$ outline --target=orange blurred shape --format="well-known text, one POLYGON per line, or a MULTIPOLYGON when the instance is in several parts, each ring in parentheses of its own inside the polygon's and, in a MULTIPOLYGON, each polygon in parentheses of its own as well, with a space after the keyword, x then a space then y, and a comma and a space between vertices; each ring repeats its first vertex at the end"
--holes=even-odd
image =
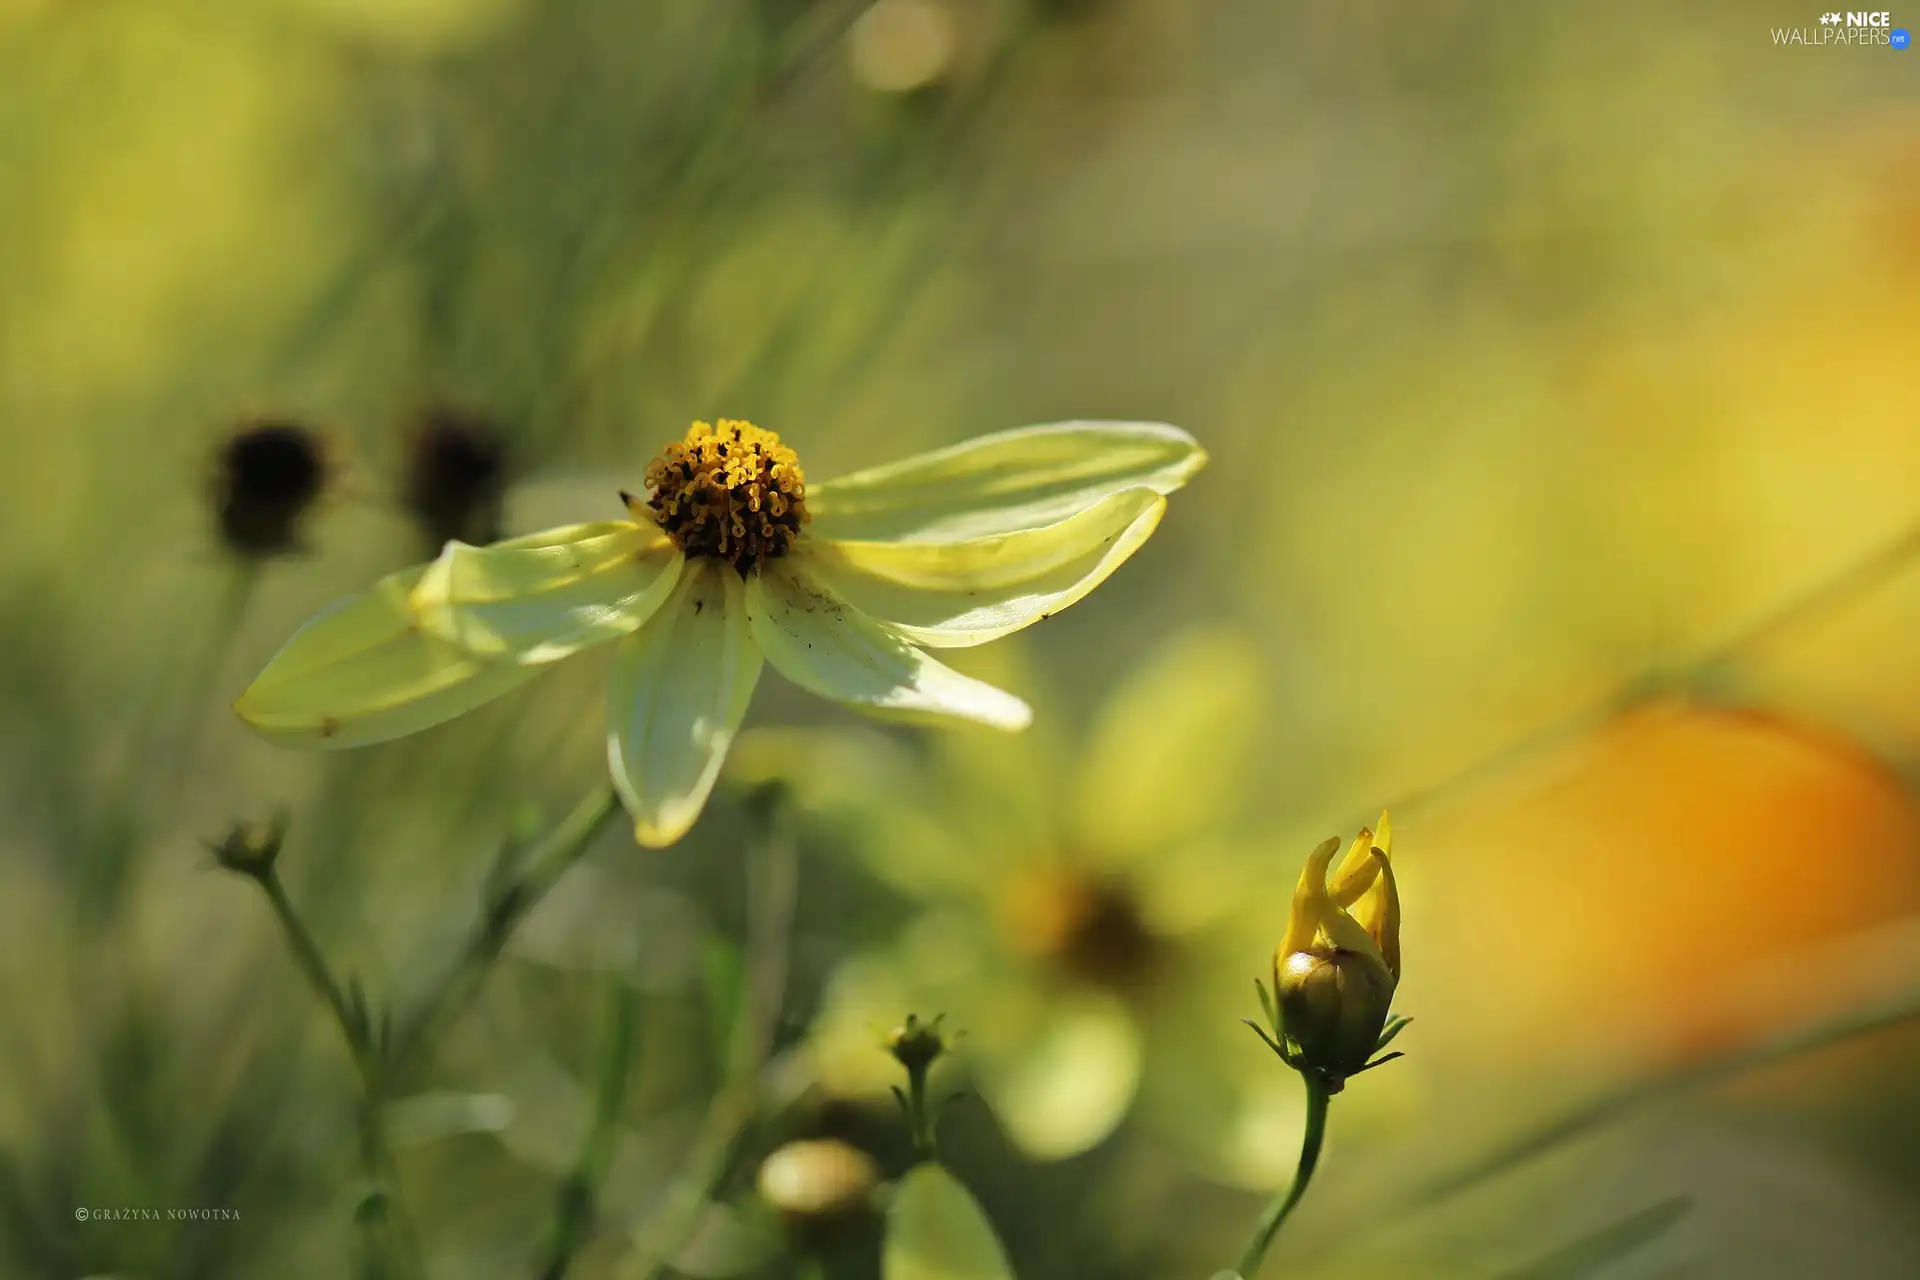
POLYGON ((1913 796, 1886 767, 1840 735, 1768 714, 1668 701, 1634 710, 1441 815, 1405 823, 1404 871, 1408 970, 1420 983, 1401 1003, 1431 1033, 1473 1056, 1510 1051, 1536 1062, 1579 1058, 1589 1064, 1688 1058, 1766 1037, 1860 1004, 1916 977, 1864 959, 1887 952, 1855 944, 1920 908, 1920 813, 1913 796))

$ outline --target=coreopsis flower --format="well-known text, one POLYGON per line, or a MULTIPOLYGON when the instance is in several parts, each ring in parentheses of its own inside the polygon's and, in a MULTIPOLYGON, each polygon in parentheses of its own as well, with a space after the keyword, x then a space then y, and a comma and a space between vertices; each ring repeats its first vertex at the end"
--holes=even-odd
POLYGON ((554 663, 597 644, 617 646, 607 702, 610 770, 642 845, 665 846, 682 836, 700 814, 766 661, 806 690, 877 715, 967 720, 1010 731, 1026 727, 1032 713, 1020 699, 935 661, 925 649, 978 645, 1014 632, 1078 601, 1123 563, 1158 526, 1168 494, 1203 466, 1205 454, 1187 433, 1161 424, 1073 422, 1014 429, 809 487, 796 455, 770 430, 725 420, 695 425, 647 466, 645 494, 622 494, 627 518, 569 525, 483 547, 452 541, 434 562, 397 572, 321 614, 293 636, 235 704, 242 719, 272 742, 304 748, 340 748, 388 740, 441 723, 511 690, 554 663))
POLYGON ((1277 1014, 1276 1043, 1290 1064, 1315 1074, 1334 1092, 1347 1078, 1366 1068, 1382 1041, 1400 971, 1400 904, 1390 859, 1391 831, 1389 816, 1383 812, 1376 830, 1362 829, 1336 871, 1329 875, 1340 841, 1336 838, 1325 841, 1310 854, 1296 887, 1288 925, 1273 960, 1274 997, 1277 1014))
POLYGON ((765 771, 785 775, 796 814, 829 847, 861 858, 876 877, 903 894, 911 913, 899 930, 846 960, 831 980, 808 1047, 825 1089, 836 1096, 884 1098, 900 1072, 872 1047, 906 1008, 939 1010, 964 1031, 952 1064, 1023 1152, 1041 1160, 1065 1158, 1099 1145, 1126 1117, 1210 1176, 1251 1186, 1273 1186, 1291 1172, 1302 1114, 1298 1092, 1238 1024, 1245 987, 1230 978, 1272 947, 1271 923, 1285 902, 1271 884, 1263 816, 1244 804, 1260 754, 1263 655, 1238 632, 1205 628, 1176 637, 1120 682, 1084 742, 1063 741, 1043 728, 1010 742, 971 732, 939 735, 922 755, 876 733, 760 729, 737 750, 730 778, 754 786, 765 771))

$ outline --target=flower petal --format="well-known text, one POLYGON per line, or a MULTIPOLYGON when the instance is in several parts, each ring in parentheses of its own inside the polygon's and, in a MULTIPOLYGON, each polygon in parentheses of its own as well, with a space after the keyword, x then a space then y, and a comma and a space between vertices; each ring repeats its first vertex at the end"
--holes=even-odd
POLYGON ((1051 1160, 1077 1155, 1101 1143, 1118 1125, 1130 1107, 1140 1081, 1143 1055, 1139 1027, 1125 1005, 1114 997, 1090 992, 1060 997, 1044 1024, 1017 1056, 986 1070, 981 1090, 1017 1145, 1038 1159, 1051 1160))
POLYGON ((260 735, 283 746, 345 748, 398 738, 448 720, 501 695, 536 675, 539 669, 481 658, 422 630, 407 602, 428 567, 418 566, 383 578, 366 592, 341 601, 294 633, 234 705, 239 716, 260 735))
POLYGON ((1045 527, 957 542, 925 543, 843 541, 814 544, 803 555, 808 573, 849 603, 913 643, 937 648, 979 645, 1024 628, 1074 604, 1101 583, 1151 535, 1165 510, 1165 499, 1149 488, 1135 488, 1114 494, 1077 515, 1045 527))
POLYGON ((1144 486, 1164 495, 1180 488, 1206 461, 1206 453, 1188 433, 1168 424, 1074 421, 1003 431, 808 487, 811 536, 819 539, 930 542, 960 541, 1052 524, 1079 513, 1120 490, 1144 486))
POLYGON ((1384 963, 1380 950, 1369 933, 1329 896, 1327 884, 1328 869, 1341 844, 1337 838, 1329 838, 1314 849, 1308 858, 1296 887, 1288 925, 1275 957, 1276 971, 1289 955, 1305 951, 1346 950, 1369 956, 1384 963))
POLYGON ((783 560, 764 567, 746 583, 746 604, 755 643, 783 676, 811 692, 875 714, 912 718, 951 716, 1009 730, 1024 729, 1031 720, 1031 708, 1013 695, 960 674, 915 649, 783 560))
POLYGON ((1013 1270, 986 1214, 967 1188, 940 1164, 930 1161, 916 1166, 900 1181, 888 1206, 882 1269, 883 1280, 1013 1280, 1013 1270))
POLYGON ((1391 847, 1391 828, 1387 812, 1383 811, 1376 829, 1363 828, 1350 846, 1329 884, 1329 892, 1335 903, 1343 907, 1351 907, 1375 884, 1381 862, 1372 856, 1376 848, 1387 854, 1391 847))
POLYGON ((743 717, 761 669, 761 656, 750 638, 739 577, 714 560, 689 561, 670 599, 642 629, 620 641, 608 691, 609 761, 614 783, 635 821, 636 839, 648 847, 663 847, 679 839, 696 821, 718 776, 728 748, 743 717))
POLYGON ((1389 970, 1397 981, 1401 972, 1400 937, 1401 906, 1391 863, 1386 853, 1377 847, 1371 851, 1373 860, 1377 863, 1379 874, 1372 887, 1361 899, 1353 913, 1356 922, 1376 944, 1389 970))
POLYGON ((638 629, 670 594, 679 575, 683 557, 658 529, 630 522, 613 521, 567 526, 480 548, 453 540, 427 570, 412 596, 421 624, 436 635, 486 657, 509 657, 526 664, 547 663, 638 629))

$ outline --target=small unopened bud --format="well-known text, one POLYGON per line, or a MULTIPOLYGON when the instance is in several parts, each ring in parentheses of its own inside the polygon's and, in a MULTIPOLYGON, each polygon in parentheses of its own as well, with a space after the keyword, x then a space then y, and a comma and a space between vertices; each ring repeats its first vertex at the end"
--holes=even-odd
POLYGON ((1304 951, 1287 956, 1276 972, 1281 1027, 1302 1065, 1334 1081, 1360 1072, 1374 1053, 1386 1021, 1396 984, 1392 975, 1378 959, 1356 951, 1331 950, 1324 952, 1304 951))
POLYGON ((402 500, 431 549, 436 550, 453 539, 479 545, 497 540, 509 474, 509 452, 504 434, 494 422, 480 415, 449 407, 434 407, 421 414, 408 435, 402 500))
POLYGON ((236 822, 220 840, 208 842, 208 847, 218 865, 228 870, 254 877, 262 877, 271 872, 279 855, 288 826, 288 817, 283 813, 279 813, 265 822, 236 822))
POLYGON ((242 426, 226 439, 215 458, 212 496, 219 533, 227 547, 241 556, 258 559, 284 555, 301 550, 301 521, 325 490, 333 470, 325 439, 312 428, 287 420, 259 420, 242 426))
POLYGON ((758 1169, 757 1186, 761 1199, 791 1222, 822 1223, 855 1217, 866 1209, 881 1176, 876 1162, 865 1152, 837 1139, 813 1139, 790 1142, 771 1153, 758 1169))
POLYGON ((937 1015, 928 1023, 909 1013, 903 1023, 891 1031, 885 1041, 886 1048, 905 1069, 908 1077, 907 1089, 894 1088, 893 1093, 907 1122, 915 1152, 922 1158, 932 1158, 940 1109, 927 1090, 931 1066, 947 1051, 948 1041, 940 1032, 944 1015, 937 1015))
POLYGON ((944 1016, 937 1016, 930 1022, 924 1022, 910 1012, 902 1024, 891 1031, 886 1038, 886 1046, 889 1051, 911 1075, 923 1074, 945 1051, 947 1046, 939 1028, 944 1016))
POLYGON ((1329 1094, 1339 1092, 1348 1077, 1401 1055, 1374 1056, 1407 1020, 1398 1019, 1391 1033, 1386 1026, 1401 971, 1400 902, 1390 855, 1393 831, 1384 812, 1376 829, 1363 829, 1336 870, 1334 863, 1341 841, 1329 838, 1310 853, 1296 887, 1286 931, 1273 957, 1273 999, 1261 994, 1274 1034, 1254 1026, 1286 1063, 1316 1079, 1329 1094))

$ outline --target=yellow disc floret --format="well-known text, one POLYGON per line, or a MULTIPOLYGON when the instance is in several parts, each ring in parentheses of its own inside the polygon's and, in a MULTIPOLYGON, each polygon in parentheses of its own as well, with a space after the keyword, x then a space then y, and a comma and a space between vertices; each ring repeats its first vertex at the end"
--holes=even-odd
MULTIPOLYGON (((743 577, 762 559, 776 558, 786 553, 807 519, 804 476, 795 454, 773 433, 743 421, 721 419, 715 424, 695 422, 683 440, 668 445, 648 467, 644 478, 652 494, 643 505, 685 555, 715 557, 732 564, 743 577)), ((638 516, 639 499, 627 499, 638 516)))

